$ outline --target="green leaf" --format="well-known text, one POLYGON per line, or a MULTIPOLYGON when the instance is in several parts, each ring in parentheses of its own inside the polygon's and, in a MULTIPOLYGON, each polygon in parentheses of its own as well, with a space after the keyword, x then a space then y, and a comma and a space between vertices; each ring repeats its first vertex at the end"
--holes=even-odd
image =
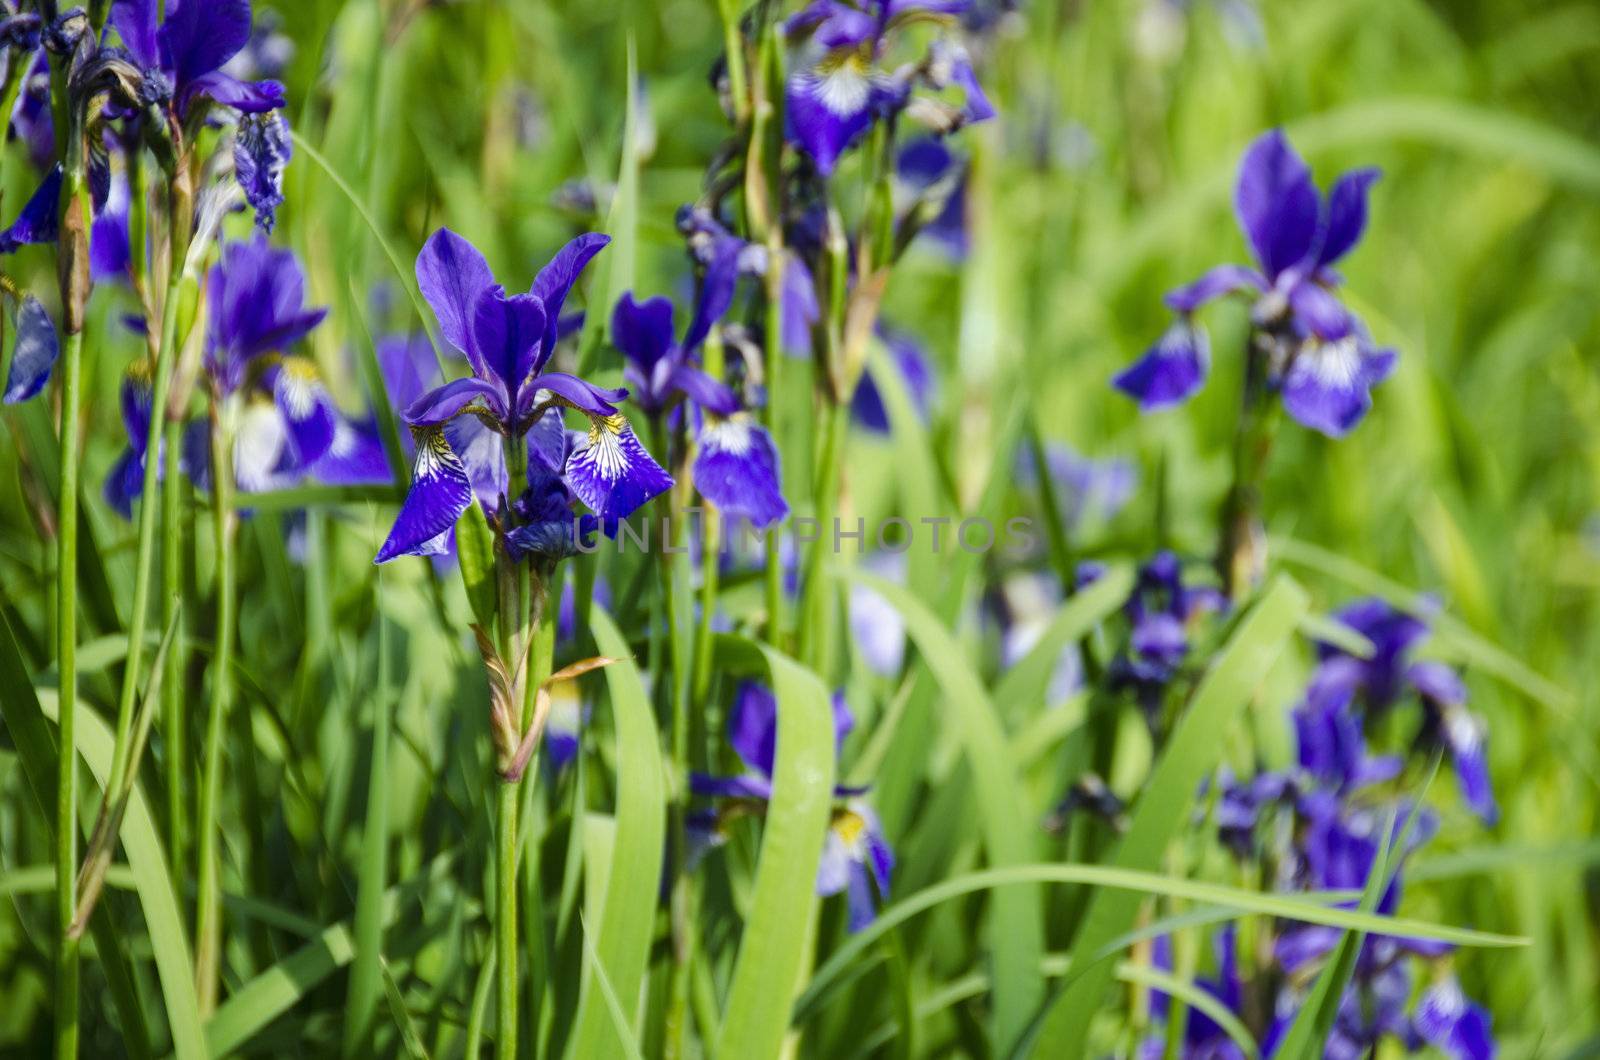
MULTIPOLYGON (((937 681, 947 713, 964 746, 977 796, 984 845, 991 866, 1002 867, 1027 863, 1034 858, 1034 829, 1016 775, 996 708, 966 661, 966 653, 937 618, 905 588, 863 571, 851 571, 848 576, 879 593, 903 616, 909 636, 937 681)), ((1044 994, 1037 967, 1044 951, 1038 890, 1018 887, 994 895, 989 929, 995 969, 996 991, 993 1034, 1001 1052, 1015 1045, 1044 994)), ((1072 613, 1073 623, 1086 621, 1092 609, 1086 606, 1072 613)), ((1073 625, 1062 623, 1062 629, 1070 633, 1073 625)))
POLYGON ((779 1055, 796 993, 799 988, 815 920, 817 871, 831 807, 835 760, 833 716, 828 690, 816 676, 777 650, 741 637, 722 636, 717 639, 718 661, 729 672, 758 673, 764 669, 777 700, 778 729, 772 795, 766 814, 748 919, 744 926, 714 1055, 721 1057, 771 1057, 779 1055))
MULTIPOLYGON (((1270 669, 1292 637, 1309 604, 1305 593, 1289 578, 1280 576, 1271 584, 1228 641, 1181 717, 1132 811, 1132 819, 1112 862, 1116 869, 1151 871, 1159 867, 1169 842, 1189 821, 1189 809, 1202 779, 1212 771, 1223 748, 1222 735, 1229 731, 1252 699, 1270 669)), ((1102 1006, 1113 969, 1104 963, 1086 971, 1048 1007, 1037 1045, 1042 1055, 1077 1056, 1083 1053, 1092 1016, 1102 1006)), ((1076 966, 1083 970, 1107 941, 1131 929, 1142 902, 1137 895, 1124 890, 1102 891, 1091 897, 1071 953, 1076 966)))
POLYGON ((1035 708, 1041 704, 1051 675, 1064 649, 1082 638, 1126 601, 1135 580, 1132 566, 1121 564, 1109 568, 1091 584, 1070 596, 1057 611, 1050 624, 1025 656, 1006 671, 996 684, 993 697, 994 702, 1009 714, 1017 710, 1017 704, 1035 708))
POLYGON ((487 630, 493 630, 497 607, 495 575, 496 568, 494 536, 479 502, 475 498, 458 521, 456 527, 457 552, 462 580, 477 623, 487 630))
POLYGON ((591 612, 591 627, 600 653, 621 660, 605 669, 615 719, 617 787, 614 838, 610 845, 609 870, 598 901, 589 905, 597 914, 594 938, 583 926, 587 960, 573 1055, 583 1057, 638 1056, 638 1031, 625 1016, 619 1021, 615 998, 627 999, 623 1014, 631 1010, 644 978, 656 919, 665 839, 666 779, 660 751, 660 738, 641 675, 622 634, 605 610, 596 605, 591 612))
POLYGON ((355 918, 356 939, 355 958, 347 989, 343 1031, 343 1054, 350 1057, 374 1048, 375 1016, 382 982, 383 940, 382 906, 388 868, 389 742, 391 710, 388 675, 388 632, 382 609, 383 578, 380 572, 375 584, 375 615, 377 647, 377 672, 371 704, 373 721, 365 823, 362 831, 355 918))

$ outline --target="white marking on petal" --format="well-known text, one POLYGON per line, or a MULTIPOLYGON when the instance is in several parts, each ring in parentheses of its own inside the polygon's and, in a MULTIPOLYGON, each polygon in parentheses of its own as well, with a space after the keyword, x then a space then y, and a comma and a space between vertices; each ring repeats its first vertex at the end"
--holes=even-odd
POLYGON ((282 361, 279 388, 286 413, 295 421, 306 420, 314 410, 320 381, 314 364, 305 358, 291 357, 282 361))
POLYGON ((867 105, 870 98, 871 84, 865 63, 859 53, 849 52, 837 57, 831 56, 823 60, 807 78, 806 90, 819 104, 838 117, 847 118, 860 113, 867 105))
POLYGON ((707 426, 701 436, 702 445, 709 450, 717 450, 735 456, 742 456, 749 452, 754 442, 754 432, 750 424, 742 420, 731 419, 707 426))
POLYGON ((1355 385, 1360 374, 1362 365, 1359 344, 1354 335, 1334 342, 1320 342, 1314 339, 1309 340, 1303 345, 1299 355, 1307 369, 1318 382, 1331 389, 1348 390, 1355 385))

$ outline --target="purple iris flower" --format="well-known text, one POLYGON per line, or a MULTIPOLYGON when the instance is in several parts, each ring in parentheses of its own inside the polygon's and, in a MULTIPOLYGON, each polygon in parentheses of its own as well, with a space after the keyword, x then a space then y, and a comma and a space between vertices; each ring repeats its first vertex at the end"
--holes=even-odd
POLYGON ((462 417, 473 417, 488 431, 478 434, 483 449, 497 449, 495 434, 546 454, 540 439, 560 431, 559 475, 567 488, 603 520, 621 519, 671 485, 671 477, 650 457, 614 403, 627 398, 627 390, 597 387, 571 374, 544 370, 557 348, 562 306, 584 267, 610 240, 605 235, 587 234, 570 241, 537 275, 528 294, 509 295, 495 282, 483 255, 466 240, 445 228, 431 236, 417 259, 417 279, 448 343, 467 358, 473 374, 423 393, 403 412, 417 445, 412 484, 391 531, 375 559, 381 563, 402 555, 436 553, 442 539, 473 500, 473 471, 492 465, 487 455, 456 448, 445 429, 462 417), (580 443, 569 447, 559 420, 561 408, 575 409, 589 418, 591 427, 580 443))
MULTIPOLYGON (((1085 522, 1110 520, 1132 499, 1138 481, 1137 467, 1131 462, 1120 458, 1099 459, 1083 456, 1064 443, 1050 441, 1045 444, 1045 462, 1063 525, 1070 531, 1076 531, 1085 522)), ((1024 449, 1019 456, 1018 469, 1021 482, 1027 488, 1038 489, 1038 472, 1031 450, 1024 449)))
POLYGON ((877 70, 893 30, 909 19, 953 19, 967 8, 966 0, 868 0, 863 7, 840 0, 814 0, 785 24, 790 38, 804 41, 804 53, 786 88, 789 137, 805 149, 823 176, 831 175, 841 155, 882 116, 906 105, 915 81, 939 91, 953 85, 962 91, 964 103, 954 120, 972 122, 986 120, 996 113, 979 86, 969 57, 960 43, 947 38, 936 41, 923 63, 892 72, 877 70))
MULTIPOLYGON (((719 317, 732 302, 739 278, 765 279, 768 269, 768 248, 762 244, 747 242, 732 233, 703 206, 685 205, 678 210, 676 223, 691 255, 704 271, 704 284, 700 298, 701 306, 717 305, 719 317)), ((785 251, 783 259, 780 332, 783 349, 791 355, 803 355, 809 352, 811 326, 821 317, 812 273, 798 254, 785 251)))
POLYGON ((283 85, 275 81, 244 82, 223 71, 222 67, 250 42, 252 21, 250 0, 166 0, 164 18, 158 21, 159 0, 115 0, 110 19, 129 55, 144 69, 147 78, 160 77, 181 120, 198 98, 205 98, 245 113, 261 113, 285 106, 283 85))
POLYGON ((40 300, 31 294, 25 294, 18 304, 15 326, 16 334, 12 359, 5 384, 3 402, 13 404, 28 400, 40 392, 48 381, 52 369, 59 355, 59 341, 54 325, 40 300))
MULTIPOLYGON (((850 931, 858 931, 873 920, 878 899, 888 895, 895 858, 875 813, 860 797, 866 789, 837 786, 834 793, 840 804, 835 807, 825 839, 816 885, 819 897, 847 893, 850 931)), ((698 795, 763 802, 770 798, 777 739, 777 701, 769 689, 748 681, 739 687, 729 721, 729 741, 748 769, 740 776, 724 778, 691 773, 691 790, 698 795)), ((854 725, 854 718, 841 693, 832 697, 837 751, 854 725)), ((701 821, 697 831, 713 842, 717 830, 715 818, 701 821)))
POLYGON ((1411 660, 1411 651, 1430 629, 1424 617, 1398 610, 1379 598, 1369 598, 1352 603, 1333 616, 1342 624, 1362 635, 1374 646, 1371 658, 1357 658, 1325 643, 1317 647, 1322 658, 1315 681, 1357 699, 1371 714, 1388 710, 1408 691, 1416 694, 1424 708, 1424 724, 1418 738, 1424 743, 1441 744, 1449 750, 1464 802, 1483 820, 1492 824, 1498 815, 1490 781, 1486 755, 1487 728, 1482 718, 1467 708, 1467 691, 1457 672, 1438 660, 1411 660))
POLYGON ((950 149, 944 138, 924 137, 906 144, 898 153, 895 166, 896 198, 906 200, 901 214, 914 210, 931 212, 932 216, 921 223, 918 234, 925 236, 952 260, 959 262, 966 258, 970 245, 966 216, 967 162, 950 149))
POLYGON ((1270 380, 1291 416, 1304 425, 1336 438, 1354 428, 1371 404, 1370 389, 1389 375, 1397 358, 1393 350, 1375 348, 1365 326, 1334 296, 1341 279, 1332 267, 1358 243, 1367 222, 1367 193, 1380 174, 1373 168, 1350 171, 1336 180, 1325 197, 1320 195, 1305 163, 1276 128, 1258 138, 1245 153, 1235 194, 1235 213, 1254 255, 1256 268, 1230 264, 1216 267, 1191 284, 1168 292, 1165 301, 1179 318, 1143 357, 1114 378, 1114 384, 1147 411, 1182 402, 1202 386, 1209 367, 1209 346, 1204 332, 1191 315, 1213 298, 1241 292, 1253 298, 1253 341, 1266 348, 1270 380))
MULTIPOLYGON (((292 251, 273 248, 259 235, 250 242, 227 244, 207 278, 208 317, 203 363, 216 396, 234 407, 234 478, 241 493, 261 492, 294 484, 320 464, 335 442, 341 418, 313 360, 287 352, 323 321, 328 309, 305 305, 305 278, 292 251)), ((127 517, 141 488, 151 401, 151 368, 146 360, 131 365, 122 385, 122 414, 129 441, 103 486, 108 503, 127 517)), ((181 466, 199 488, 210 489, 211 466, 207 423, 194 420, 185 431, 181 466)))
POLYGON ((787 516, 789 507, 782 494, 779 455, 769 432, 751 418, 733 391, 698 367, 698 350, 731 302, 736 275, 731 259, 739 251, 730 247, 708 271, 696 311, 682 342, 675 341, 674 304, 659 295, 640 303, 628 291, 619 299, 612 316, 611 335, 627 362, 625 376, 638 392, 638 403, 655 418, 663 415, 679 398, 691 404, 697 429, 697 450, 691 474, 698 492, 725 515, 746 519, 757 528, 766 528, 787 516))
POLYGON ((1189 651, 1189 630, 1203 613, 1221 611, 1226 603, 1218 589, 1186 585, 1178 557, 1168 550, 1155 554, 1140 570, 1134 590, 1123 609, 1131 624, 1128 647, 1111 662, 1110 677, 1114 687, 1131 689, 1150 717, 1157 713, 1166 688, 1177 675, 1189 651))
MULTIPOLYGON (((900 373, 901 379, 919 416, 926 419, 937 389, 937 381, 931 360, 918 341, 908 333, 880 324, 877 328, 878 337, 886 347, 890 360, 900 373)), ((861 376, 850 406, 855 421, 872 433, 887 434, 890 430, 889 415, 871 369, 867 368, 861 376)))
POLYGON ((1466 998, 1453 976, 1429 988, 1418 1002, 1413 1022, 1419 1037, 1456 1060, 1492 1060, 1498 1050, 1492 1034, 1491 1019, 1487 1010, 1466 998))
MULTIPOLYGON (((1239 974, 1237 956, 1236 925, 1230 921, 1220 929, 1213 940, 1217 970, 1215 977, 1197 977, 1193 984, 1211 996, 1236 1015, 1243 1014, 1243 985, 1239 974)), ((1187 1060, 1244 1060, 1245 1054, 1227 1033, 1203 1011, 1192 1007, 1187 1013, 1181 1056, 1187 1060)), ((1157 937, 1152 948, 1152 965, 1171 974, 1173 967, 1170 936, 1157 937)), ((1141 1060, 1157 1060, 1165 1054, 1165 1035, 1148 1037, 1141 1045, 1139 1053, 1141 1060)), ((1152 1015, 1165 1020, 1171 1007, 1166 992, 1153 988, 1151 996, 1152 1015)))

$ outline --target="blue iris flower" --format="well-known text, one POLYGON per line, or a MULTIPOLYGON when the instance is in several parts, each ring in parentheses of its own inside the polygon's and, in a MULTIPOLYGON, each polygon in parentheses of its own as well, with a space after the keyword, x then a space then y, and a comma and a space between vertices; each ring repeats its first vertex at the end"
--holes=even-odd
POLYGON ((1235 192, 1235 214, 1252 250, 1256 268, 1231 264, 1216 267, 1191 284, 1168 292, 1165 302, 1178 316, 1170 328, 1139 360, 1115 377, 1113 384, 1149 411, 1184 401, 1202 386, 1209 369, 1209 342, 1192 314, 1212 299, 1240 292, 1253 298, 1253 340, 1268 345, 1270 378, 1291 417, 1331 437, 1343 436, 1358 423, 1371 405, 1371 388, 1391 374, 1396 358, 1394 351, 1375 347, 1363 323, 1335 297, 1341 278, 1333 267, 1357 245, 1366 225, 1368 192, 1380 173, 1371 167, 1348 172, 1336 180, 1325 197, 1319 194, 1308 167, 1278 129, 1254 140, 1243 159, 1235 192))

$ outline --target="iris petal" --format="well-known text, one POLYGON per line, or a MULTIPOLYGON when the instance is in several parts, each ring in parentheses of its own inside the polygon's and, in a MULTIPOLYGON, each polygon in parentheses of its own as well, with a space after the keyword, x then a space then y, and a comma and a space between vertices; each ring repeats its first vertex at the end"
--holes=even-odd
POLYGON ((726 515, 747 519, 756 529, 764 529, 782 520, 790 511, 781 491, 779 457, 770 435, 764 428, 740 418, 709 424, 699 435, 699 450, 693 468, 695 486, 704 498, 726 515))
POLYGON ((472 504, 472 488, 465 467, 446 441, 442 428, 431 426, 413 430, 417 448, 412 484, 389 535, 375 558, 375 563, 383 563, 402 555, 431 554, 424 548, 452 528, 459 517, 472 504))
POLYGON ((25 296, 19 305, 16 322, 16 339, 3 397, 4 403, 13 404, 25 401, 37 394, 46 384, 59 354, 59 344, 54 326, 41 302, 31 294, 25 296))
POLYGON ((278 368, 273 385, 273 397, 287 428, 287 439, 295 467, 305 467, 319 460, 333 443, 337 427, 337 411, 312 362, 302 357, 288 357, 278 368))
POLYGON ((1209 368, 1209 343, 1204 331, 1181 318, 1137 361, 1112 379, 1114 386, 1137 401, 1142 411, 1151 411, 1182 403, 1203 385, 1209 368))
POLYGON ((1252 143, 1242 162, 1235 197, 1237 218, 1269 280, 1275 279, 1281 272, 1301 262, 1312 248, 1318 229, 1319 197, 1308 167, 1278 128, 1264 134, 1252 143))
POLYGON ((471 339, 472 312, 480 293, 494 285, 493 276, 483 255, 469 242, 449 229, 441 228, 430 237, 416 260, 416 276, 421 292, 433 310, 445 339, 472 362, 475 374, 487 378, 471 339))
POLYGON ((534 367, 535 372, 543 367, 555 350, 559 336, 560 318, 565 301, 583 270, 596 255, 610 243, 610 236, 598 233, 585 233, 568 242, 537 274, 529 292, 543 302, 547 315, 547 320, 538 360, 534 367))

